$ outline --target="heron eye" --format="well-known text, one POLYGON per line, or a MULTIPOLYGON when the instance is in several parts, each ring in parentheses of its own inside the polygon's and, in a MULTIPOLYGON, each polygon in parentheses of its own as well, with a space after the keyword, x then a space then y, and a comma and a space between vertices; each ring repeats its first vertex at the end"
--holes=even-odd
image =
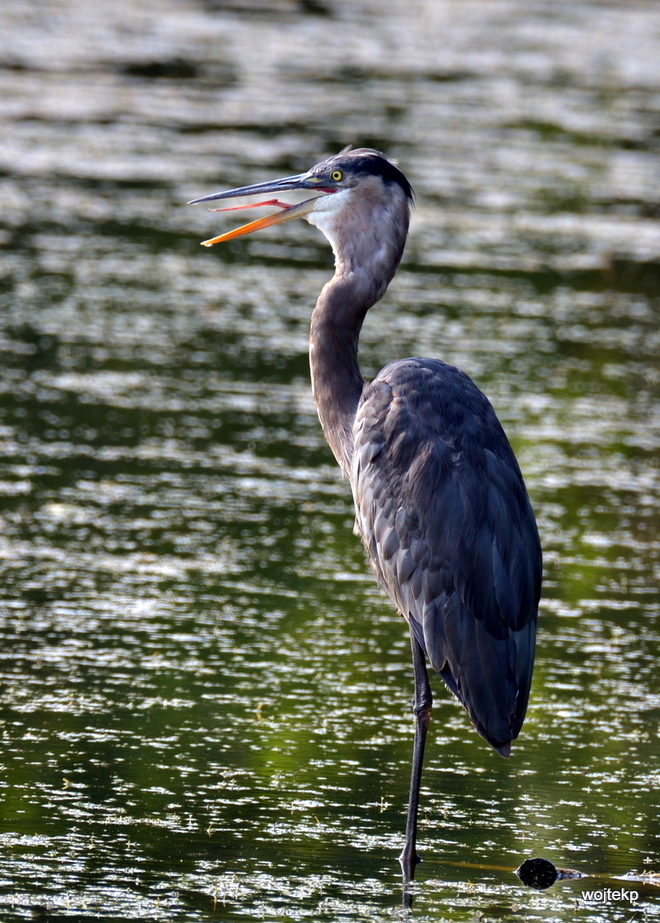
POLYGON ((343 178, 343 172, 340 170, 333 170, 330 175, 330 177, 334 182, 338 182, 342 180, 343 178))

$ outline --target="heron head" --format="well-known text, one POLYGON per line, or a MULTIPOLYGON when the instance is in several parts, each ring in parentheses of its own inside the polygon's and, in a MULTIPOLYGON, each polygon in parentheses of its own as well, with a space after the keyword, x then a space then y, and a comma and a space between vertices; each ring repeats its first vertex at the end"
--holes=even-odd
POLYGON ((354 218, 358 209, 363 216, 365 208, 374 207, 394 197, 401 202, 406 214, 406 231, 408 211, 413 199, 412 187, 401 171, 378 151, 367 149, 347 149, 317 164, 305 173, 216 193, 192 200, 189 204, 193 204, 251 196, 274 196, 257 202, 213 209, 215 211, 229 211, 266 206, 277 207, 278 211, 202 242, 202 246, 209 246, 253 233, 264 228, 303 216, 311 223, 317 226, 331 239, 337 219, 344 220, 349 213, 354 218), (279 194, 288 191, 309 191, 314 195, 296 204, 290 204, 279 199, 279 194))

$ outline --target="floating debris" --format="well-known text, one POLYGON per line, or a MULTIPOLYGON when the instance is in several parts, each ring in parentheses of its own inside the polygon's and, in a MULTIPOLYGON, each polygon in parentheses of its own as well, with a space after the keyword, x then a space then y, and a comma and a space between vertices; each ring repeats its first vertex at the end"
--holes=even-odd
POLYGON ((573 870, 556 868, 549 860, 538 857, 531 859, 525 860, 515 872, 523 884, 534 889, 541 890, 549 888, 558 880, 578 879, 584 877, 583 873, 573 870))

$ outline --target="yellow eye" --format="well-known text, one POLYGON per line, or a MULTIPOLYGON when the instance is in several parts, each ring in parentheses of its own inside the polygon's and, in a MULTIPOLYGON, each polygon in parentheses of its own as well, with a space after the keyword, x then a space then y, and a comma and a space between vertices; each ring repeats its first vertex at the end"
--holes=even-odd
POLYGON ((334 182, 338 182, 342 180, 343 178, 343 172, 340 170, 333 170, 330 175, 330 177, 334 182))

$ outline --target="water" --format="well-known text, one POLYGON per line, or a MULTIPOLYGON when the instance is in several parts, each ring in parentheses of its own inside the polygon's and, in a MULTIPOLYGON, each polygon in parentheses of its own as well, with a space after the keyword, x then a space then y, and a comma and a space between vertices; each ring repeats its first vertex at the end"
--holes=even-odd
POLYGON ((516 449, 538 517, 547 561, 537 663, 528 721, 508 763, 488 750, 438 683, 425 773, 415 914, 419 920, 623 920, 660 917, 658 887, 637 880, 638 901, 584 902, 581 890, 622 886, 615 876, 660 873, 660 594, 659 203, 657 182, 660 12, 654 4, 478 2, 166 2, 95 4, 5 0, 0 11, 0 492, 1 496, 0 909, 6 920, 393 920, 401 913, 398 869, 412 738, 411 673, 405 628, 375 587, 353 535, 350 497, 322 438, 309 393, 306 341, 310 307, 332 268, 327 244, 302 221, 206 252, 198 242, 231 226, 229 219, 182 206, 195 195, 303 170, 349 143, 375 146, 400 159, 419 200, 403 265, 385 301, 367 319, 360 352, 367 375, 400 355, 438 355, 466 369, 490 396, 516 449), (533 854, 592 876, 536 894, 520 886, 511 870, 533 854))

